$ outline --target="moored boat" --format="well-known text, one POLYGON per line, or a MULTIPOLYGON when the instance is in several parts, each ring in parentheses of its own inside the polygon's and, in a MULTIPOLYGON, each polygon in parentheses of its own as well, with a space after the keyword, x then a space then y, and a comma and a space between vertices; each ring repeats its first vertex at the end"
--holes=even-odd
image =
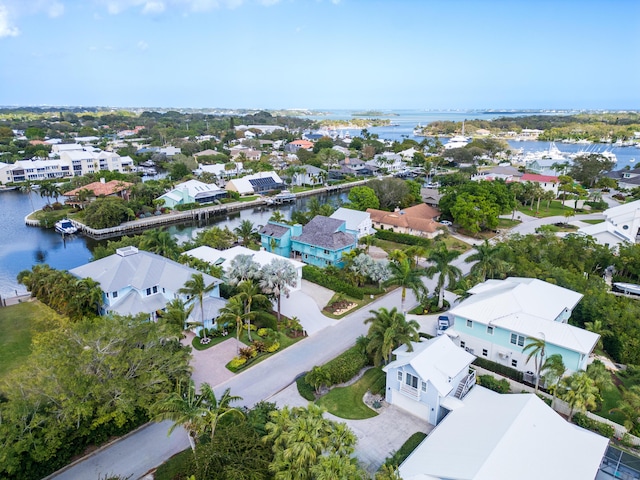
POLYGON ((623 292, 623 293, 630 294, 640 295, 640 285, 620 282, 613 283, 613 285, 617 289, 623 292))
POLYGON ((70 220, 65 218, 55 223, 55 231, 64 235, 68 235, 75 234, 79 230, 75 226, 70 220))

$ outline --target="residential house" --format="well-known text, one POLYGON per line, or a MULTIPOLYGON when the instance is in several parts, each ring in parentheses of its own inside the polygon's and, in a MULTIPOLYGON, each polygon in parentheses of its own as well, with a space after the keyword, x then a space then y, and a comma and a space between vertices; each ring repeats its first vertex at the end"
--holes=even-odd
POLYGON ((470 178, 475 181, 482 180, 492 181, 499 179, 503 180, 506 182, 519 181, 523 174, 517 168, 510 166, 502 166, 498 165, 489 169, 480 171, 470 178))
POLYGON ((531 173, 550 176, 563 175, 567 174, 572 162, 565 158, 543 158, 526 161, 526 170, 531 173), (565 165, 565 167, 559 170, 556 168, 560 165, 565 165))
POLYGON ((179 147, 167 146, 168 147, 163 147, 158 150, 158 152, 165 155, 170 158, 178 154, 181 154, 181 148, 179 147))
POLYGON ((440 214, 439 210, 423 203, 403 209, 396 208, 393 212, 389 212, 370 208, 365 211, 370 214, 372 222, 374 228, 378 229, 387 230, 398 233, 403 233, 431 238, 434 238, 443 231, 438 228, 443 226, 436 221, 440 214))
MULTIPOLYGON (((523 350, 531 338, 542 339, 546 344, 546 357, 560 353, 568 373, 586 369, 588 359, 599 339, 599 335, 567 323, 573 309, 582 298, 582 294, 533 278, 510 277, 503 280, 488 280, 475 286, 467 292, 472 295, 448 311, 454 325, 444 332, 453 337, 459 346, 478 356, 523 372, 531 372, 535 372, 534 357, 527 361, 529 352, 523 350)), ((536 378, 530 373, 528 379, 532 384, 536 378)))
POLYGON ((406 169, 406 164, 402 156, 398 154, 391 152, 382 152, 384 153, 375 155, 373 159, 366 162, 365 163, 370 166, 375 167, 379 169, 384 169, 390 173, 397 173, 402 171, 406 169))
MULTIPOLYGON (((248 255, 262 267, 270 263, 274 259, 281 259, 283 257, 262 249, 258 251, 252 250, 243 246, 235 246, 225 250, 220 250, 205 246, 201 246, 194 249, 184 252, 184 254, 207 262, 213 265, 219 265, 223 270, 226 273, 230 267, 232 260, 240 255, 248 255)), ((291 287, 291 291, 301 290, 302 272, 303 263, 289 258, 285 258, 294 268, 297 274, 297 278, 295 286, 291 287)))
POLYGON ((469 366, 475 360, 475 356, 456 346, 448 336, 442 335, 420 343, 412 342, 412 352, 404 345, 394 350, 395 359, 382 369, 386 374, 386 401, 401 408, 433 425, 437 425, 450 411, 460 404, 460 401, 475 384, 476 372, 469 366))
MULTIPOLYGON (((103 294, 102 314, 114 313, 122 315, 137 315, 143 313, 154 319, 160 311, 166 308, 167 303, 176 298, 180 298, 187 303, 194 300, 178 292, 197 270, 188 267, 159 255, 130 246, 117 249, 115 254, 80 266, 68 272, 79 278, 91 278, 100 284, 103 294)), ((206 274, 202 274, 206 286, 215 285, 207 297, 207 304, 223 307, 225 302, 220 297, 219 287, 221 280, 206 274)), ((212 326, 214 318, 210 316, 208 326, 212 326)))
POLYGON ((212 149, 207 149, 202 151, 194 153, 193 156, 196 161, 201 157, 218 155, 221 153, 217 151, 212 149))
POLYGON ((527 182, 531 182, 536 184, 544 190, 547 191, 553 192, 556 197, 558 196, 559 181, 557 176, 547 175, 540 175, 536 174, 526 173, 520 177, 519 181, 524 183, 527 182))
POLYGON ((300 168, 304 170, 303 172, 294 174, 292 180, 293 184, 299 186, 310 186, 323 185, 327 176, 327 171, 317 167, 310 165, 302 165, 300 168))
POLYGON ((78 193, 85 190, 91 193, 87 200, 94 200, 99 197, 114 196, 118 196, 125 199, 128 199, 129 191, 133 184, 119 180, 113 180, 106 182, 104 178, 101 178, 99 182, 94 182, 67 192, 62 194, 69 199, 64 203, 73 203, 78 201, 78 193))
POLYGON ((241 195, 261 194, 284 188, 284 183, 275 171, 268 171, 266 172, 260 172, 235 179, 230 180, 226 183, 225 188, 228 191, 233 191, 237 192, 241 195))
POLYGON ((232 161, 233 160, 241 159, 245 159, 248 161, 259 161, 262 155, 261 151, 249 148, 242 146, 233 147, 230 151, 232 161))
POLYGON ((342 220, 346 223, 346 229, 352 231, 356 232, 358 240, 364 237, 375 233, 372 227, 371 217, 369 213, 351 209, 340 207, 330 216, 330 218, 342 220))
POLYGON ((210 173, 221 179, 226 177, 238 175, 244 173, 244 167, 242 162, 232 162, 233 168, 227 170, 227 164, 217 164, 207 165, 199 164, 199 167, 193 172, 199 175, 205 172, 210 173))
POLYGON ((634 168, 636 169, 622 170, 616 170, 605 173, 604 175, 618 181, 618 188, 623 189, 627 189, 631 190, 635 188, 640 187, 640 168, 634 168))
POLYGON ((570 479, 591 480, 595 479, 608 444, 608 439, 567 422, 534 394, 500 394, 476 385, 464 399, 461 406, 452 410, 399 467, 399 474, 405 480, 509 480, 570 479))
MULTIPOLYGON (((353 158, 346 158, 339 162, 340 170, 343 174, 347 175, 366 176, 371 176, 379 172, 380 169, 374 165, 370 165, 359 159, 353 158)), ((331 174, 331 170, 329 173, 331 174)))
POLYGON ((357 244, 356 232, 347 230, 345 221, 317 215, 305 226, 297 224, 293 226, 270 221, 260 230, 262 248, 266 250, 287 258, 292 258, 300 260, 305 263, 322 267, 333 265, 340 267, 344 265, 342 255, 356 248, 357 244))
POLYGON ((285 147, 285 152, 296 153, 300 149, 313 150, 314 143, 308 140, 300 139, 299 140, 295 140, 286 144, 285 147))
POLYGON ((166 207, 173 208, 179 205, 194 203, 202 204, 211 203, 227 196, 228 192, 214 184, 210 184, 195 180, 189 180, 179 184, 172 190, 158 197, 158 200, 163 200, 166 207))
POLYGON ((439 189, 427 188, 421 188, 421 196, 424 203, 432 208, 437 209, 439 202, 443 195, 439 193, 439 189))
POLYGON ((608 209, 604 211, 605 221, 601 223, 581 228, 579 233, 591 236, 600 244, 612 247, 616 247, 626 242, 633 244, 637 243, 640 233, 640 200, 616 206, 608 209))

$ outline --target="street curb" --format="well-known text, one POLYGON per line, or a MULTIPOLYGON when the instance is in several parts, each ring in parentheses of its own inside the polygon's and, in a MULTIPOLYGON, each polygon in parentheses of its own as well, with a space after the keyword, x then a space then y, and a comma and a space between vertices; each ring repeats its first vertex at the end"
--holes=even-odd
POLYGON ((68 470, 78 464, 87 460, 96 455, 105 449, 110 447, 115 444, 131 436, 144 429, 149 427, 156 422, 148 422, 124 435, 104 444, 95 450, 88 454, 63 467, 55 472, 42 479, 43 480, 49 480, 53 479, 57 476, 68 470))

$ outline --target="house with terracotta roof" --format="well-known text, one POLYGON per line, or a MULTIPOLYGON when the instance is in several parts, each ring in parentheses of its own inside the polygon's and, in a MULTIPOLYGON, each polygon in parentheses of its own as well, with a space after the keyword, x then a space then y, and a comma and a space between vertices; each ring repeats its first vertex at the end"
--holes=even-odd
POLYGON ((436 221, 440 214, 439 210, 423 203, 403 209, 396 208, 393 212, 373 209, 367 209, 366 212, 370 214, 373 227, 377 229, 386 230, 398 233, 403 233, 430 238, 433 238, 440 234, 442 225, 436 221))
POLYGON ((535 183, 546 191, 552 191, 557 197, 558 193, 559 180, 557 176, 545 175, 527 173, 521 176, 519 180, 521 182, 530 182, 535 183))
POLYGON ((116 196, 126 199, 128 199, 129 191, 133 184, 119 180, 112 180, 106 183, 104 177, 98 182, 94 182, 89 184, 72 190, 62 194, 68 198, 65 203, 70 203, 79 202, 78 193, 82 191, 89 191, 90 193, 88 200, 91 201, 99 197, 116 196))
POLYGON ((288 143, 285 147, 285 152, 296 153, 300 148, 304 149, 309 150, 313 149, 314 143, 308 140, 300 139, 288 143))

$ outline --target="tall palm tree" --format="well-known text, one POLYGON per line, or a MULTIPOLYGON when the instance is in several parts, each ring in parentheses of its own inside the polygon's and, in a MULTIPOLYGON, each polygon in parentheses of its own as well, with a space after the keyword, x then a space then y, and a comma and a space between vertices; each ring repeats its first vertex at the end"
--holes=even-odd
POLYGON ((190 298, 197 298, 200 307, 201 315, 201 319, 204 335, 204 339, 208 339, 206 333, 203 303, 204 301, 204 297, 216 287, 215 281, 208 285, 205 284, 204 278, 201 273, 193 273, 190 279, 186 281, 183 287, 178 290, 178 293, 186 295, 190 298))
POLYGON ((390 311, 385 308, 381 308, 377 311, 371 309, 370 312, 373 316, 366 319, 364 324, 371 323, 367 336, 369 340, 366 348, 368 353, 372 354, 375 366, 390 362, 392 351, 402 344, 406 344, 409 352, 413 350, 412 342, 419 341, 418 329, 420 325, 414 320, 407 321, 404 315, 394 307, 390 311))
POLYGON ((243 415, 241 410, 230 406, 231 402, 240 401, 240 397, 230 395, 230 389, 225 390, 221 398, 217 399, 210 385, 206 383, 201 384, 201 393, 197 392, 194 381, 190 378, 186 387, 182 382, 178 383, 177 390, 168 395, 154 405, 153 409, 156 413, 156 421, 170 420, 174 422, 168 433, 169 436, 178 426, 183 426, 187 432, 191 448, 195 455, 195 445, 197 440, 201 435, 208 434, 213 439, 216 427, 220 419, 228 415, 243 415))
POLYGON ((188 318, 193 309, 193 304, 187 306, 181 298, 176 298, 167 304, 167 308, 162 317, 163 320, 171 330, 178 335, 186 328, 188 318))
POLYGON ((562 384, 566 389, 559 397, 570 405, 569 421, 572 421, 573 415, 575 411, 585 412, 585 410, 595 408, 599 397, 599 391, 593 380, 583 371, 573 373, 571 376, 563 378, 562 384))
POLYGON ((523 347, 523 353, 529 351, 525 363, 527 363, 533 358, 536 372, 535 393, 538 393, 540 376, 546 352, 546 342, 544 338, 527 337, 527 344, 523 347))
POLYGON ((553 396, 551 406, 553 409, 556 400, 560 381, 561 381, 567 369, 560 354, 552 354, 544 362, 541 371, 545 377, 545 381, 549 382, 550 386, 553 390, 553 396))
POLYGON ((167 258, 175 260, 178 256, 179 251, 179 247, 175 238, 168 231, 161 229, 152 229, 144 232, 140 244, 140 248, 156 254, 161 255, 167 258))
POLYGON ((247 246, 251 238, 257 231, 253 223, 249 220, 243 220, 238 227, 234 228, 234 232, 238 237, 242 238, 242 242, 244 246, 247 246))
POLYGON ((236 327, 237 347, 237 353, 239 353, 240 335, 243 326, 243 322, 246 321, 250 317, 251 313, 247 314, 240 296, 234 296, 229 299, 225 305, 225 306, 220 309, 220 314, 217 320, 219 322, 228 322, 235 323, 236 327))
POLYGON ((442 310, 444 303, 444 297, 445 283, 448 279, 448 288, 453 288, 456 282, 462 275, 461 270, 450 262, 459 256, 459 252, 447 250, 447 246, 443 244, 438 248, 434 249, 426 259, 434 264, 426 269, 426 274, 429 278, 433 278, 437 274, 439 274, 437 284, 437 288, 439 293, 438 308, 442 310))
POLYGON ((622 389, 622 400, 619 401, 617 407, 610 410, 609 414, 615 412, 622 414, 624 418, 624 425, 629 432, 637 435, 640 426, 640 385, 634 385, 627 389, 622 389))
POLYGON ((591 332, 598 334, 599 338, 597 344, 597 348, 602 349, 603 347, 603 340, 605 337, 609 337, 613 335, 613 333, 610 329, 606 328, 602 319, 594 319, 593 321, 584 323, 585 329, 591 332))
POLYGON ((369 252, 370 246, 374 245, 376 240, 374 236, 372 235, 368 235, 363 237, 359 240, 359 244, 365 246, 364 251, 367 255, 369 252))
POLYGON ((31 194, 33 191, 33 185, 30 183, 26 183, 26 184, 20 187, 20 191, 24 193, 27 193, 30 203, 32 212, 35 211, 31 194))
POLYGON ((242 281, 238 286, 238 292, 237 296, 241 299, 244 305, 245 321, 247 325, 247 332, 249 341, 252 341, 251 334, 251 321, 252 305, 254 301, 263 302, 267 300, 266 295, 262 294, 258 285, 251 280, 242 281))
POLYGON ((470 273, 477 278, 480 282, 484 282, 488 277, 493 278, 501 278, 512 269, 512 265, 500 258, 501 248, 499 245, 491 245, 486 239, 483 244, 474 246, 477 252, 469 256, 465 260, 466 263, 477 262, 470 268, 470 273))
POLYGON ((75 285, 75 289, 73 297, 73 301, 79 304, 81 312, 84 313, 86 310, 95 311, 97 315, 100 315, 100 310, 103 304, 103 294, 100 283, 88 277, 77 281, 75 285))
POLYGON ((277 317, 279 323, 281 319, 281 299, 283 294, 288 296, 289 288, 295 286, 297 281, 297 272, 290 262, 284 259, 273 259, 271 262, 263 267, 260 273, 259 287, 267 294, 273 295, 276 299, 277 303, 277 317))
POLYGON ((274 211, 269 219, 270 221, 279 222, 284 222, 285 220, 284 214, 279 210, 275 210, 277 211, 274 211))
POLYGON ((412 289, 417 299, 421 298, 427 293, 427 289, 421 277, 426 275, 426 269, 420 268, 412 267, 408 258, 404 258, 397 262, 390 262, 388 266, 391 274, 389 278, 385 283, 387 285, 396 285, 402 288, 401 299, 401 309, 404 314, 405 306, 406 292, 407 288, 412 289))

